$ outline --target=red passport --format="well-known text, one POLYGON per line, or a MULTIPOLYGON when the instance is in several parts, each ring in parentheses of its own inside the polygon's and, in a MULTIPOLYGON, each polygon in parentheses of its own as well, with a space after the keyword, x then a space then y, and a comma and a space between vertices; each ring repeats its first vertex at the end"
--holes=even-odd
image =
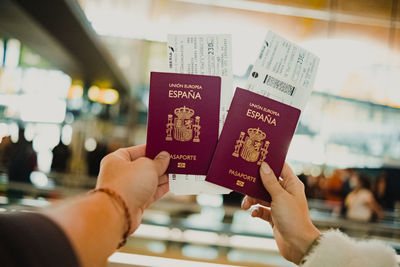
POLYGON ((270 196, 263 186, 259 173, 260 166, 263 161, 267 162, 277 177, 279 177, 283 166, 290 143, 296 128, 300 113, 300 110, 282 103, 241 88, 237 88, 225 123, 206 178, 207 181, 262 200, 270 200, 270 196))
POLYGON ((171 154, 171 160, 167 172, 178 174, 192 174, 205 175, 209 167, 218 139, 221 81, 221 77, 213 76, 152 72, 150 80, 150 89, 147 134, 146 156, 153 159, 158 153, 164 150, 171 154))

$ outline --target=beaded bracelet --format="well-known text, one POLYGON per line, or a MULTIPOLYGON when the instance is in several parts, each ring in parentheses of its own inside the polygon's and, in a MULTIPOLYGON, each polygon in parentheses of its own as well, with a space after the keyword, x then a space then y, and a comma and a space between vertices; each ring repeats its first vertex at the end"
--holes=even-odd
POLYGON ((307 260, 308 256, 312 254, 317 246, 319 245, 322 234, 315 239, 309 247, 304 255, 301 260, 299 264, 299 266, 301 266, 305 264, 307 260))
POLYGON ((127 205, 123 198, 116 192, 114 190, 107 188, 97 188, 99 189, 94 189, 89 191, 88 194, 90 194, 98 192, 102 192, 106 194, 111 198, 115 200, 122 208, 124 210, 125 216, 127 223, 127 229, 124 233, 123 235, 123 239, 119 244, 117 248, 118 249, 125 245, 127 241, 127 239, 131 231, 131 216, 127 205))

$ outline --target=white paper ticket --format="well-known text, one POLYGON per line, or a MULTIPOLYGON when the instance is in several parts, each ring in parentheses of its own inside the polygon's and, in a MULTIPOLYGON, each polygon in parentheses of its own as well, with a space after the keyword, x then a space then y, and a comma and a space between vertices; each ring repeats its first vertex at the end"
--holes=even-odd
POLYGON ((264 41, 263 45, 256 61, 248 79, 247 89, 254 92, 297 108, 303 110, 310 96, 314 83, 319 62, 319 58, 313 54, 278 35, 269 31, 264 41))
MULTIPOLYGON (((191 74, 221 76, 221 83, 219 133, 221 133, 233 95, 232 84, 233 84, 232 63, 232 44, 230 35, 168 35, 167 39, 168 59, 168 66, 171 72, 191 74)), ((169 179, 171 192, 177 195, 198 194, 202 193, 215 194, 226 194, 232 191, 225 188, 205 181, 205 176, 199 175, 192 175, 170 174, 169 179)))

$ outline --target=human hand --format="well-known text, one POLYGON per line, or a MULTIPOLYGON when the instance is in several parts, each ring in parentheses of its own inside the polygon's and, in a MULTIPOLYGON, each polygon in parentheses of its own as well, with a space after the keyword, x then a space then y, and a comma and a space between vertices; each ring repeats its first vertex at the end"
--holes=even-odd
POLYGON ((131 213, 132 221, 131 229, 134 231, 139 226, 143 212, 150 204, 159 199, 169 190, 168 177, 166 171, 170 160, 170 156, 168 152, 160 152, 154 160, 145 157, 145 145, 142 145, 119 149, 103 158, 100 165, 100 170, 97 181, 96 188, 109 188, 117 192, 125 201, 131 213))
POLYGON ((281 175, 282 179, 278 180, 268 165, 263 161, 260 170, 261 178, 264 186, 271 196, 271 202, 264 201, 247 196, 243 199, 242 205, 242 209, 248 210, 252 205, 258 204, 252 211, 251 216, 260 218, 269 222, 273 228, 274 236, 280 252, 284 258, 297 264, 299 263, 310 246, 319 236, 320 232, 312 223, 309 217, 307 200, 305 194, 303 184, 293 172, 286 162, 284 166, 281 175))

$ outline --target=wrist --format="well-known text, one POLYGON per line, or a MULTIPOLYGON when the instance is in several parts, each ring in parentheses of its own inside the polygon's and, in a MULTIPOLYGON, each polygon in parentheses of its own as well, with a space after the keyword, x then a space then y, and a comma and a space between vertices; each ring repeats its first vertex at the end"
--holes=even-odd
POLYGON ((105 195, 109 199, 109 203, 113 204, 110 210, 114 210, 120 219, 119 221, 123 222, 124 226, 123 227, 122 241, 118 245, 117 249, 121 247, 126 244, 127 239, 132 232, 132 217, 130 209, 128 207, 126 202, 122 196, 116 191, 112 189, 105 187, 97 188, 92 190, 87 193, 91 194, 100 195, 105 195), (122 215, 122 220, 121 218, 122 215))
POLYGON ((122 236, 124 232, 124 230, 126 226, 125 217, 123 208, 121 207, 112 199, 106 194, 100 193, 96 193, 94 194, 90 194, 86 197, 89 197, 92 201, 96 203, 97 206, 101 207, 101 213, 103 213, 108 219, 112 225, 114 225, 115 232, 117 232, 118 236, 122 236))
POLYGON ((314 243, 320 236, 321 234, 319 230, 310 222, 310 224, 307 231, 304 231, 304 235, 299 239, 298 248, 302 256, 302 258, 307 254, 310 249, 310 248, 314 243))
POLYGON ((142 209, 138 207, 130 207, 132 221, 131 219, 131 230, 129 234, 131 234, 135 232, 139 226, 140 225, 143 213, 143 209, 142 209))

